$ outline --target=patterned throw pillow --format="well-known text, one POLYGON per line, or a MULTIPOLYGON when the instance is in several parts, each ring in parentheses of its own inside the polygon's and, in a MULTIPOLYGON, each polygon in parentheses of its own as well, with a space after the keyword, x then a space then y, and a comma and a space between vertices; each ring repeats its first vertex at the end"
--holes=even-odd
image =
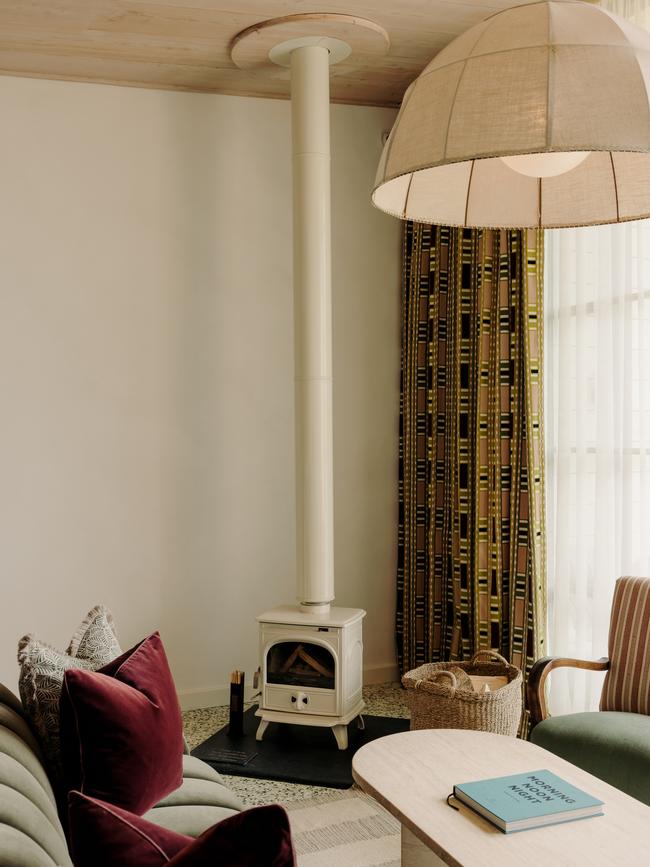
POLYGON ((114 622, 111 613, 103 606, 97 606, 91 610, 76 631, 66 653, 64 653, 40 641, 31 634, 25 635, 18 643, 18 660, 20 667, 19 690, 24 708, 40 740, 44 756, 51 774, 58 783, 62 777, 59 724, 59 704, 65 671, 69 668, 91 670, 99 669, 122 653, 115 632, 114 622))
POLYGON ((122 651, 117 640, 115 626, 111 612, 105 607, 100 605, 91 610, 76 631, 66 651, 67 655, 85 660, 100 661, 100 667, 121 655, 122 651))

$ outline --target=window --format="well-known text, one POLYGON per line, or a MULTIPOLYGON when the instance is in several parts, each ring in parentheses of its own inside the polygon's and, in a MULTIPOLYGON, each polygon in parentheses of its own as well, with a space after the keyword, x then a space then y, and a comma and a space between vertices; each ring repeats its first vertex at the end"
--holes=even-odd
MULTIPOLYGON (((624 574, 650 575, 650 220, 626 224, 546 232, 545 294, 546 452, 549 607, 549 646, 552 653, 593 659, 605 654, 612 592, 616 578, 624 574)), ((597 708, 602 679, 593 674, 558 672, 551 689, 551 707, 554 712, 597 708)))

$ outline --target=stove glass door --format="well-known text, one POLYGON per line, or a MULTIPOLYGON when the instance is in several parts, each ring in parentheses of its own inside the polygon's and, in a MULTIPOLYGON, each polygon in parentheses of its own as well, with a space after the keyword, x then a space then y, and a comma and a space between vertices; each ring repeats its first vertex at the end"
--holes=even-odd
POLYGON ((330 650, 321 645, 303 641, 279 641, 269 649, 266 663, 267 683, 333 690, 335 689, 335 659, 330 650))

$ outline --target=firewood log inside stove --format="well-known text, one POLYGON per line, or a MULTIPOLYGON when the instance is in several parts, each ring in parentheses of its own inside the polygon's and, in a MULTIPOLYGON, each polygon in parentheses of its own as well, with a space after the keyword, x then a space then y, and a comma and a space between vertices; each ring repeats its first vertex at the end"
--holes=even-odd
POLYGON ((309 669, 313 669, 324 677, 330 678, 334 678, 334 672, 310 655, 305 649, 303 645, 299 643, 281 669, 281 673, 285 674, 293 668, 296 671, 309 671, 309 669), (306 668, 297 663, 298 658, 308 666, 306 668))

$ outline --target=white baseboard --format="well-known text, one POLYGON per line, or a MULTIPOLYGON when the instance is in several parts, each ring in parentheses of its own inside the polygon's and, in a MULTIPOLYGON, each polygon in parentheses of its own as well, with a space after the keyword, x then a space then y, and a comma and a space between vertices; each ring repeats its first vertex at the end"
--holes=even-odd
MULTIPOLYGON (((210 707, 228 705, 229 703, 230 688, 228 684, 218 686, 186 690, 179 692, 179 701, 183 711, 201 709, 210 707)), ((373 665, 364 667, 363 678, 366 685, 395 681, 399 680, 398 668, 396 664, 384 664, 382 665, 373 665)), ((245 701, 251 700, 256 691, 248 685, 245 690, 245 701)))
POLYGON ((399 682, 399 670, 396 663, 388 663, 375 665, 365 666, 363 671, 364 685, 394 682, 399 682))
MULTIPOLYGON (((178 693, 179 701, 183 711, 200 709, 218 706, 228 706, 230 699, 230 685, 224 685, 211 688, 186 690, 178 693)), ((257 691, 248 686, 245 689, 245 701, 250 701, 257 691)))

